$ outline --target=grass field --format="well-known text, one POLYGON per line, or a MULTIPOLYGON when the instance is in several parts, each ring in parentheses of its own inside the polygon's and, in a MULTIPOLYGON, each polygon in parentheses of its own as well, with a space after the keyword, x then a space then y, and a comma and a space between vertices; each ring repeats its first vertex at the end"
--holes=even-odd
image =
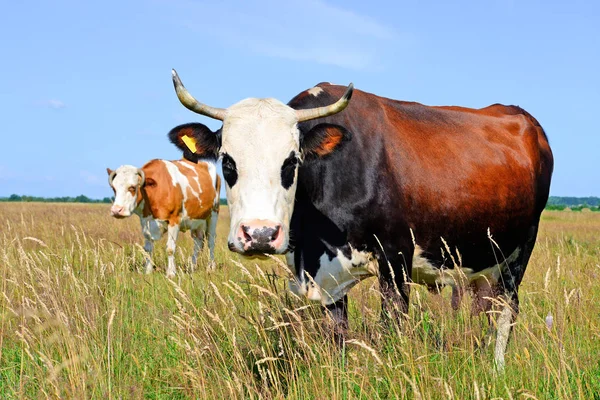
POLYGON ((217 249, 218 271, 206 273, 206 253, 195 272, 189 272, 192 243, 188 232, 178 241, 178 276, 171 282, 163 276, 166 263, 164 239, 157 245, 154 258, 158 271, 144 276, 139 219, 115 220, 108 216, 108 205, 8 203, 0 204, 0 273, 2 277, 0 303, 0 398, 153 399, 188 398, 291 398, 314 399, 349 398, 475 398, 600 399, 600 213, 545 212, 538 241, 520 291, 521 309, 508 350, 506 373, 500 377, 494 374, 492 348, 478 347, 487 326, 485 315, 470 319, 468 299, 457 313, 452 310, 447 289, 439 297, 419 288, 413 288, 409 320, 400 330, 380 326, 376 279, 367 279, 350 293, 350 339, 342 352, 337 349, 325 331, 319 306, 294 297, 287 290, 286 272, 277 260, 247 261, 228 251, 225 242, 228 227, 226 206, 222 208, 217 249), (548 329, 546 317, 552 315, 553 325, 548 329))

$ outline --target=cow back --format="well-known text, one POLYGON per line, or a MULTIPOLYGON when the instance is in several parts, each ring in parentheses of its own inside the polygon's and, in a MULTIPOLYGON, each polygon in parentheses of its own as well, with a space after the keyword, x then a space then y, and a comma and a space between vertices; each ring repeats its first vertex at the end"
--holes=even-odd
MULTIPOLYGON (((443 263, 440 249, 445 248, 444 239, 450 247, 465 250, 463 261, 468 264, 473 260, 475 270, 494 263, 496 256, 489 243, 488 232, 495 238, 502 248, 510 251, 523 241, 529 226, 536 225, 548 197, 553 160, 546 136, 538 122, 530 115, 519 107, 496 104, 482 109, 472 109, 461 107, 435 107, 385 98, 355 89, 350 105, 341 113, 319 120, 299 124, 302 136, 317 124, 325 122, 342 126, 351 132, 352 139, 342 150, 325 160, 305 164, 301 169, 298 188, 302 201, 296 205, 296 210, 313 207, 321 220, 328 220, 353 245, 369 243, 374 235, 393 248, 399 247, 401 241, 415 239, 430 258, 443 263)), ((303 92, 289 103, 295 110, 328 105, 343 94, 344 87, 322 84, 321 89, 303 92)))
POLYGON ((142 168, 147 178, 142 192, 146 203, 145 212, 151 214, 154 218, 167 221, 171 224, 180 223, 185 219, 194 220, 207 218, 211 213, 217 195, 215 185, 216 167, 205 162, 194 163, 186 160, 169 161, 156 159, 149 162, 142 168))

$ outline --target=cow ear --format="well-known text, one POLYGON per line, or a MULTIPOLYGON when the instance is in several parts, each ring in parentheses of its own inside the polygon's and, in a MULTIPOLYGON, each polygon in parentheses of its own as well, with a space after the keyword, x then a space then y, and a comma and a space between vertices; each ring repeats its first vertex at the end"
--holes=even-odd
POLYGON ((220 132, 214 132, 204 125, 199 123, 188 123, 173 128, 168 134, 169 140, 179 149, 183 152, 184 158, 193 162, 197 162, 201 158, 210 158, 217 159, 220 145, 220 132))
POLYGON ((340 149, 346 142, 350 140, 352 135, 348 130, 341 126, 327 123, 323 123, 317 125, 302 136, 301 143, 301 149, 305 157, 305 160, 316 158, 325 157, 340 149))
POLYGON ((111 169, 107 167, 106 170, 108 175, 110 176, 112 174, 113 170, 111 170, 111 169))

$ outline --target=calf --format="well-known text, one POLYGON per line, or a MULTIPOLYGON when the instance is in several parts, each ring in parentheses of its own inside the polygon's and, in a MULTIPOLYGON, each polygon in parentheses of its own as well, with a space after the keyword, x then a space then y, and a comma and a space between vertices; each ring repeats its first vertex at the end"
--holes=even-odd
POLYGON ((176 272, 174 257, 178 232, 190 230, 194 241, 194 251, 191 264, 196 264, 199 251, 203 248, 203 237, 207 234, 210 257, 208 269, 215 269, 214 249, 219 206, 220 179, 216 172, 215 161, 206 161, 192 162, 187 160, 171 161, 155 159, 145 164, 141 169, 128 165, 123 165, 115 170, 107 169, 109 183, 116 195, 110 211, 114 218, 125 218, 134 214, 139 215, 145 240, 144 248, 148 253, 145 268, 146 273, 151 273, 153 268, 150 256, 154 246, 153 242, 161 238, 168 231, 167 251, 168 257, 167 277, 173 277, 176 272))

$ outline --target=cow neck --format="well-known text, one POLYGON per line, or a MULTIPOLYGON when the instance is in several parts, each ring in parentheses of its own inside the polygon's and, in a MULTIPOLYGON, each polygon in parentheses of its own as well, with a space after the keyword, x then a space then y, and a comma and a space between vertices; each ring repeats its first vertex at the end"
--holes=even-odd
POLYGON ((138 202, 133 212, 141 218, 149 217, 151 214, 149 203, 147 200, 147 195, 144 189, 138 186, 138 190, 137 195, 138 202))

